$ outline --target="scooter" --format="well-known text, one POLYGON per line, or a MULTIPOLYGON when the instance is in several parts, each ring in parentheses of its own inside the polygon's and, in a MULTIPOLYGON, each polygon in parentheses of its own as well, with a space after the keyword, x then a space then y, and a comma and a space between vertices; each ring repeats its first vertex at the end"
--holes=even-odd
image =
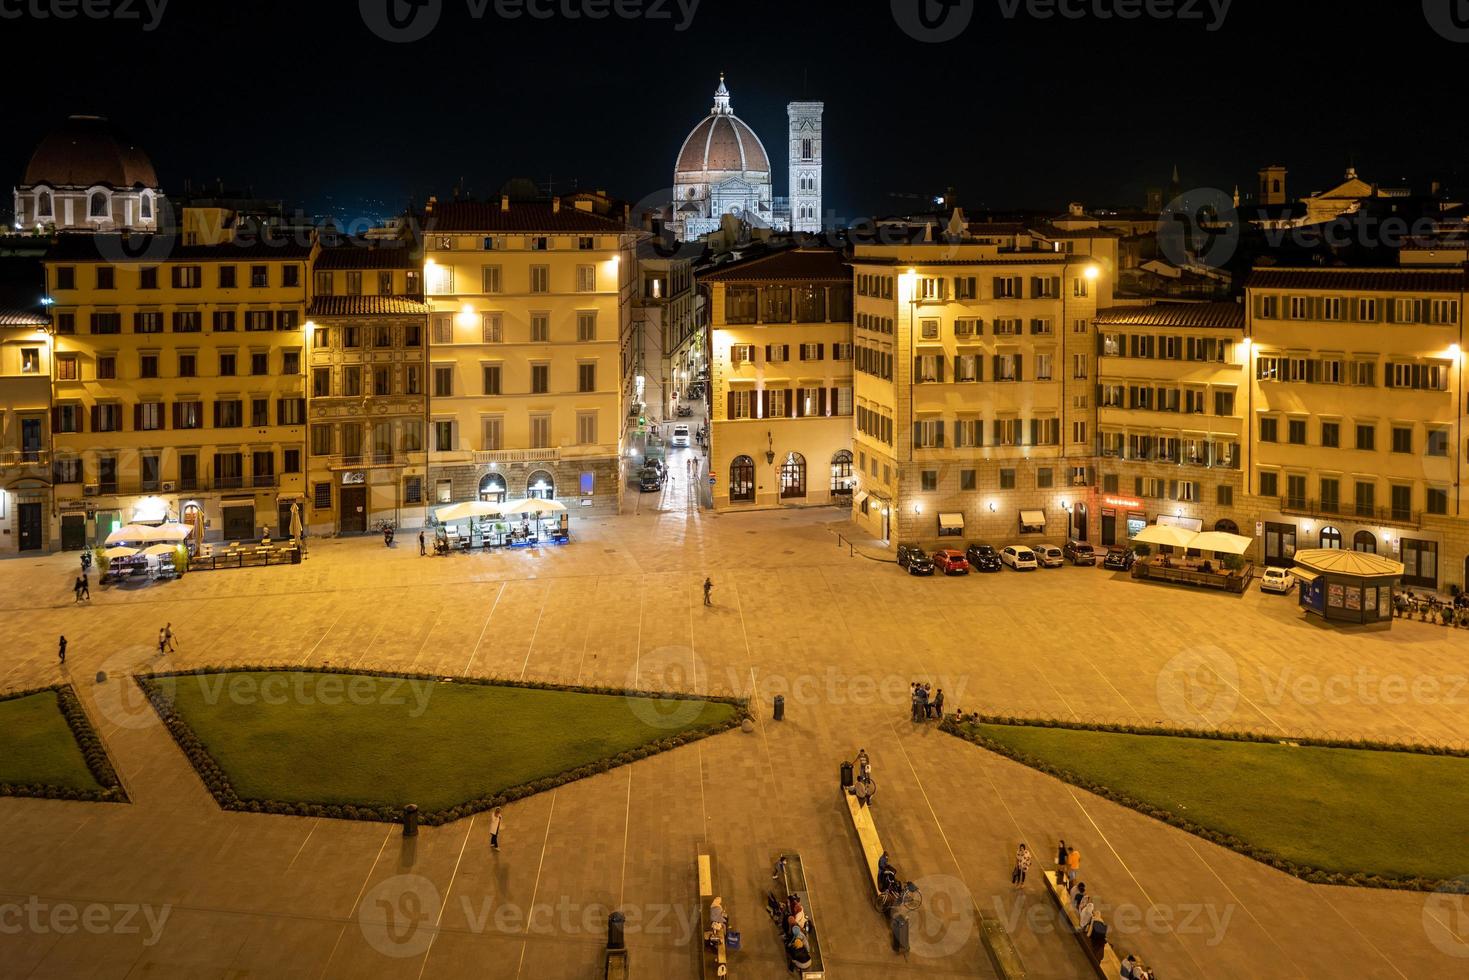
POLYGON ((385 547, 390 547, 392 543, 395 531, 394 527, 390 522, 384 521, 379 525, 383 535, 385 547))
POLYGON ((92 565, 93 557, 89 550, 84 549, 81 554, 80 561, 84 573, 89 571, 92 565))

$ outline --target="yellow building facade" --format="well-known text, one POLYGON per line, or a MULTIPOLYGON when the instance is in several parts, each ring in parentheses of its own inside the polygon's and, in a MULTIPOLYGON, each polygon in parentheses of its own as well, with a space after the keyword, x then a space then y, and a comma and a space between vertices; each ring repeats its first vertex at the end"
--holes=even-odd
MULTIPOLYGON (((54 549, 60 545, 51 521, 50 404, 52 363, 49 318, 33 307, 0 305, 0 555, 54 549)), ((37 301, 40 293, 42 266, 38 260, 21 260, 26 266, 33 266, 37 301)))

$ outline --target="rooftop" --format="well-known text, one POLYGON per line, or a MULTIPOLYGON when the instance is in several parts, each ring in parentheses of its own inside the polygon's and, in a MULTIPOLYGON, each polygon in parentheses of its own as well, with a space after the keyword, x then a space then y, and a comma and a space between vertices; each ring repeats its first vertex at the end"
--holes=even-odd
POLYGON ((309 243, 287 238, 246 236, 225 243, 206 245, 182 245, 176 235, 166 234, 69 234, 59 236, 47 254, 48 261, 97 262, 160 264, 165 262, 216 261, 291 261, 309 258, 313 246, 309 243))
POLYGON ((850 267, 838 252, 830 249, 790 249, 725 265, 698 278, 703 282, 777 282, 800 281, 850 282, 852 277, 850 267))
POLYGON ((397 240, 374 242, 354 240, 342 244, 322 248, 314 262, 314 268, 320 270, 369 270, 420 269, 423 263, 421 251, 409 243, 397 240))
POLYGON ((307 317, 374 316, 397 315, 421 315, 431 312, 432 307, 416 298, 402 296, 364 295, 314 296, 307 312, 307 317))
POLYGON ((1245 322, 1244 304, 1233 302, 1210 302, 1206 303, 1158 303, 1146 306, 1126 307, 1115 307, 1098 311, 1093 321, 1098 325, 1192 328, 1197 327, 1243 329, 1245 322))
POLYGON ((515 202, 450 201, 434 203, 426 213, 425 235, 440 232, 555 232, 612 234, 631 231, 622 222, 568 205, 557 208, 549 201, 515 202))
POLYGON ((1458 292, 1466 288, 1465 270, 1458 267, 1447 269, 1334 267, 1255 267, 1247 279, 1246 288, 1254 290, 1288 290, 1292 289, 1382 292, 1458 292))

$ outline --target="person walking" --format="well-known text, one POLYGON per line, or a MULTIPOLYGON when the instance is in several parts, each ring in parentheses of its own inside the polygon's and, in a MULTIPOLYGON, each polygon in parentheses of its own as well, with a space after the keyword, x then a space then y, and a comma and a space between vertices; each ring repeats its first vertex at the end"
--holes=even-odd
POLYGON ((79 603, 81 600, 83 586, 81 576, 78 576, 74 582, 74 602, 79 603))
POLYGON ((90 599, 89 577, 84 569, 80 579, 81 593, 81 597, 89 601, 90 599))
POLYGON ((1062 884, 1066 869, 1068 848, 1063 838, 1058 844, 1056 859, 1056 873, 1057 885, 1062 884))
POLYGON ((66 662, 67 647, 68 643, 67 639, 64 635, 60 635, 59 640, 58 657, 60 666, 64 667, 66 662))
POLYGON ((163 638, 169 652, 175 651, 174 639, 174 635, 171 629, 171 622, 165 624, 162 632, 163 638))
POLYGON ((943 690, 940 688, 936 691, 933 703, 933 716, 942 722, 943 716, 944 695, 943 690))
POLYGON ((420 556, 426 556, 426 541, 425 532, 421 527, 418 537, 418 542, 420 550, 420 556))
POLYGON ((161 656, 166 652, 167 641, 166 630, 161 628, 159 632, 158 641, 158 655, 161 656))
POLYGON ((498 839, 502 824, 502 808, 497 806, 492 811, 489 823, 490 835, 490 844, 493 850, 499 850, 499 844, 498 839))
POLYGON ((1017 849, 1015 864, 1012 874, 1012 885, 1017 890, 1023 889, 1028 871, 1033 861, 1033 855, 1023 841, 1017 849))
POLYGON ((1067 847, 1067 861, 1066 863, 1068 883, 1073 882, 1078 878, 1081 859, 1080 851, 1073 847, 1067 847))
POLYGON ((711 578, 706 577, 703 584, 703 604, 706 606, 712 606, 711 595, 713 586, 711 578))

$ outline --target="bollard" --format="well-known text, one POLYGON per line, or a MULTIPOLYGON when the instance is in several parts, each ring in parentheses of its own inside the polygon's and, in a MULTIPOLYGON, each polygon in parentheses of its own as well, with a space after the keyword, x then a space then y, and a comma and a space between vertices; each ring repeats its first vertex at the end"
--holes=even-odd
POLYGON ((414 804, 409 804, 404 808, 403 817, 403 837, 416 837, 418 834, 419 808, 414 804))
POLYGON ((608 927, 607 950, 620 950, 625 948, 624 933, 625 915, 619 911, 613 911, 608 918, 608 927))
POLYGON ((909 937, 909 921, 907 916, 901 912, 894 912, 891 921, 892 945, 895 952, 906 953, 910 950, 909 937))
POLYGON ((843 790, 851 789, 854 784, 853 763, 849 761, 843 761, 841 764, 840 776, 841 774, 841 786, 843 790))
POLYGON ((779 694, 774 696, 773 706, 774 720, 779 721, 783 721, 784 717, 784 711, 785 703, 784 696, 779 694))

